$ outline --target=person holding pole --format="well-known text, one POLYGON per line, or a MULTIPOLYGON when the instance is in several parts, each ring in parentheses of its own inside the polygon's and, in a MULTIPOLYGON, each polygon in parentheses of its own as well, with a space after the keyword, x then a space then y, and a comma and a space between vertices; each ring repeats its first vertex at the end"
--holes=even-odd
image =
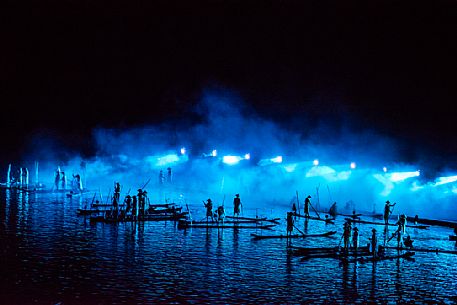
POLYGON ((239 194, 236 194, 234 200, 233 199, 234 209, 234 216, 236 215, 238 218, 241 210, 241 208, 240 210, 241 204, 242 204, 240 199, 239 194))
POLYGON ((311 204, 311 200, 310 202, 311 195, 308 195, 304 202, 304 211, 305 217, 309 217, 309 208, 311 204))
POLYGON ((292 212, 287 212, 287 236, 290 236, 292 233, 294 225, 293 214, 292 212))
POLYGON ((383 214, 385 224, 387 225, 388 223, 389 218, 393 210, 393 208, 391 211, 391 207, 393 207, 397 204, 396 203, 392 204, 391 205, 389 200, 387 200, 385 205, 384 212, 384 216, 383 214))

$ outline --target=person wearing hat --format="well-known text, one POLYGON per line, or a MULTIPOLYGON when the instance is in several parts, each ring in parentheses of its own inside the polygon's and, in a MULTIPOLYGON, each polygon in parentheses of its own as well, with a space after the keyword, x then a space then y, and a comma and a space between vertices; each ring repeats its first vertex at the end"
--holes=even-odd
POLYGON ((137 196, 133 195, 132 198, 132 219, 134 220, 138 219, 137 218, 138 205, 137 196))
POLYGON ((234 200, 233 199, 234 209, 234 216, 236 215, 238 217, 240 213, 241 209, 240 210, 241 206, 241 201, 239 195, 240 194, 236 194, 234 200))
POLYGON ((406 224, 407 221, 406 216, 405 214, 401 214, 397 223, 398 227, 398 230, 403 234, 407 233, 405 232, 406 224))
POLYGON ((377 255, 377 241, 376 230, 374 227, 372 230, 372 237, 370 238, 371 242, 371 247, 373 255, 373 257, 376 257, 377 255))
POLYGON ((125 214, 129 213, 132 205, 132 197, 129 195, 127 195, 125 199, 126 207, 125 214))
POLYGON ((142 219, 144 215, 145 202, 144 201, 144 194, 142 189, 138 189, 138 193, 137 197, 138 201, 138 210, 139 218, 142 219))
POLYGON ((206 210, 206 215, 207 221, 208 223, 208 217, 211 217, 213 223, 214 221, 213 213, 212 209, 213 207, 212 200, 209 198, 206 203, 204 201, 204 205, 207 211, 206 210))
POLYGON ((346 252, 348 251, 350 244, 351 231, 352 231, 351 223, 348 221, 347 220, 344 224, 343 231, 344 251, 346 252))
POLYGON ((358 228, 356 227, 354 227, 353 230, 352 238, 353 246, 355 250, 356 252, 358 248, 358 241, 359 237, 358 228))
POLYGON ((290 236, 292 234, 294 223, 293 217, 293 212, 287 212, 287 236, 290 236))
POLYGON ((387 200, 385 205, 383 218, 386 225, 388 224, 388 222, 391 212, 392 214, 393 208, 392 210, 390 209, 396 205, 396 203, 392 204, 391 205, 389 200, 387 200))
POLYGON ((304 207, 304 211, 305 217, 309 217, 309 207, 311 204, 311 200, 310 202, 311 195, 308 195, 306 199, 305 198, 304 207))

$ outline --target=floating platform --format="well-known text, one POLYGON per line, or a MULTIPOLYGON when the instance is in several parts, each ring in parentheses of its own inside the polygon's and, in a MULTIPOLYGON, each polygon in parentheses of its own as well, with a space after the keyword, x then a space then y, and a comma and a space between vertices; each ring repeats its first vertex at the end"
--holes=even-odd
POLYGON ((304 234, 306 235, 301 234, 283 235, 260 235, 252 233, 251 234, 254 240, 266 239, 270 239, 297 238, 319 237, 328 237, 333 235, 336 234, 336 231, 329 231, 329 232, 317 234, 304 234))
MULTIPOLYGON (((386 224, 381 222, 377 222, 367 221, 359 219, 346 218, 344 219, 350 222, 364 224, 380 225, 385 226, 385 225, 392 226, 397 226, 397 224, 394 224, 390 223, 386 224)), ((405 226, 411 228, 424 229, 428 229, 429 227, 430 226, 422 225, 407 225, 405 226)))

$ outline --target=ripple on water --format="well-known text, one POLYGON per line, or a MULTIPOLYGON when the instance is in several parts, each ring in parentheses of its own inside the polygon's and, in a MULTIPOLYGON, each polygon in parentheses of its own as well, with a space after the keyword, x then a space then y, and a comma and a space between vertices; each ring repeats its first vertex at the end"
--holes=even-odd
MULTIPOLYGON (((0 216, 3 224, 0 228, 1 246, 0 267, 2 271, 0 299, 3 304, 130 304, 184 304, 270 303, 283 304, 368 304, 389 304, 432 301, 436 303, 451 304, 456 303, 457 285, 455 278, 457 271, 457 255, 416 252, 415 261, 395 260, 372 263, 342 264, 333 259, 317 259, 301 262, 299 257, 290 256, 286 250, 286 240, 265 240, 253 241, 250 236, 251 230, 214 230, 196 229, 184 231, 177 229, 174 223, 104 224, 90 224, 87 218, 75 216, 80 203, 64 197, 39 195, 19 198, 11 195, 7 202, 4 190, 0 194, 0 216)), ((322 222, 310 221, 307 226, 301 219, 296 224, 299 229, 311 233, 338 230, 334 237, 297 240, 293 240, 292 245, 312 247, 338 245, 342 231, 342 219, 338 219, 335 225, 326 225, 322 222)), ((454 250, 456 245, 446 240, 451 229, 433 227, 428 230, 408 230, 417 247, 430 247, 454 250)), ((368 243, 372 225, 358 225, 360 232, 360 245, 368 243)), ((282 223, 273 230, 257 234, 280 234, 285 232, 285 224, 282 223)), ((267 216, 284 218, 285 211, 277 210, 267 216)), ((380 229, 380 241, 384 237, 380 229)))

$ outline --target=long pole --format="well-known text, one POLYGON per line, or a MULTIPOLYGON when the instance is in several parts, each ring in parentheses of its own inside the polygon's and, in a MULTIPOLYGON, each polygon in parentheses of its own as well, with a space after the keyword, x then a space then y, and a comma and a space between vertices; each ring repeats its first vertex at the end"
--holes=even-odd
POLYGON ((143 189, 149 184, 149 183, 152 178, 151 176, 148 181, 140 188, 143 189))
POLYGON ((303 235, 307 235, 305 234, 299 229, 294 225, 296 224, 292 225, 303 235))
POLYGON ((297 209, 298 207, 298 214, 301 215, 300 212, 301 214, 300 209, 300 203, 298 193, 298 189, 296 192, 297 205, 298 205, 297 209))

